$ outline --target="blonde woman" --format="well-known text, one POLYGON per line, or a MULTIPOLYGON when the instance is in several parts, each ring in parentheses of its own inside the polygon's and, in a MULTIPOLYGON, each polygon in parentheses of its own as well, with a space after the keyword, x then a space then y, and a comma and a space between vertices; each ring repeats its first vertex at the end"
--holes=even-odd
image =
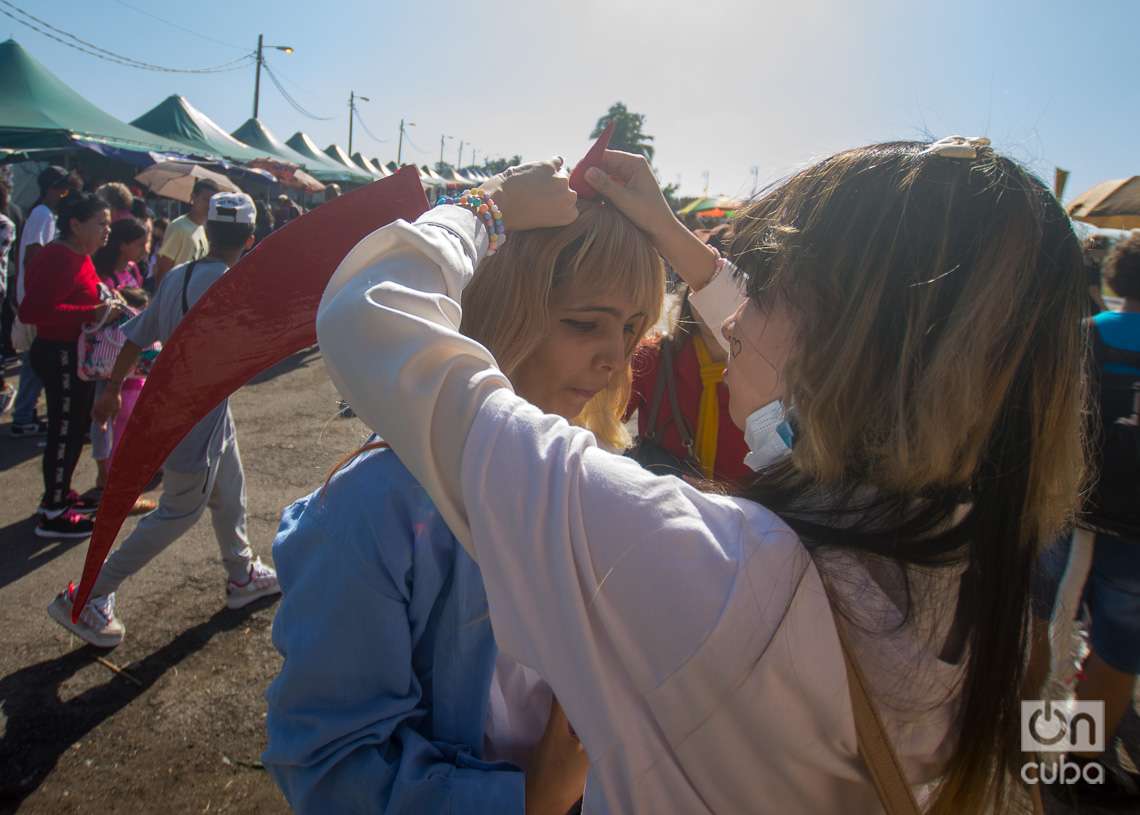
MULTIPOLYGON (((584 813, 878 813, 883 807, 858 746, 842 644, 846 640, 901 765, 901 790, 935 785, 920 801, 929 813, 1009 812, 1020 799, 1019 701, 1027 651, 1029 576, 1040 541, 1049 541, 1074 512, 1083 468, 1081 319, 1085 298, 1079 247, 1066 215, 1044 185, 982 141, 956 138, 932 144, 901 142, 853 149, 814 164, 760 198, 739 216, 731 255, 748 283, 743 303, 733 277, 667 210, 646 161, 608 152, 605 171, 586 178, 646 232, 695 291, 693 303, 711 325, 724 315, 731 411, 761 469, 739 497, 702 493, 678 478, 657 477, 599 447, 591 434, 537 408, 515 393, 490 352, 458 332, 462 291, 477 282, 485 237, 475 217, 458 211, 451 230, 423 222, 390 225, 346 257, 325 292, 316 326, 332 379, 363 419, 391 444, 481 568, 498 645, 548 680, 591 757, 584 813)), ((510 232, 572 217, 573 197, 552 163, 521 168, 491 184, 510 232)))
MULTIPOLYGON (((285 510, 273 555, 284 594, 274 625, 274 641, 286 661, 268 692, 268 747, 262 760, 297 812, 425 813, 438 812, 563 815, 582 794, 587 761, 548 688, 533 672, 497 655, 480 574, 426 494, 394 452, 372 442, 336 470, 324 487, 285 510)), ((464 292, 462 333, 497 356, 515 387, 543 409, 592 431, 601 444, 618 451, 630 442, 620 420, 630 389, 630 356, 638 340, 657 319, 664 293, 664 267, 648 239, 612 207, 584 204, 572 225, 515 235, 501 251, 481 263, 480 279, 464 292)), ((423 217, 442 230, 455 229, 456 214, 443 207, 423 217)), ((389 238, 382 230, 360 244, 359 252, 377 251, 389 238)))

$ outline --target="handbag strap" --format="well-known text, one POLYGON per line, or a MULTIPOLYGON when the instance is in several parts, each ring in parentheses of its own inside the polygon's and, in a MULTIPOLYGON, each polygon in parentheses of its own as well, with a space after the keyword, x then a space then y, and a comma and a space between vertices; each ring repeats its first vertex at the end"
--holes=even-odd
POLYGON ((646 437, 652 441, 656 441, 658 432, 658 417, 664 394, 667 390, 669 396, 670 408, 678 434, 687 452, 687 461, 692 464, 696 462, 694 451, 694 439, 680 409, 676 386, 673 364, 673 341, 671 337, 666 337, 661 340, 659 348, 658 371, 648 419, 646 437))
POLYGON ((185 316, 190 308, 188 301, 188 288, 192 275, 199 260, 194 260, 189 265, 183 278, 183 282, 181 292, 181 299, 182 315, 185 316))
POLYGON ((873 783, 887 815, 918 815, 921 811, 903 772, 896 753, 891 745, 882 722, 869 695, 864 675, 855 660, 842 622, 833 611, 833 615, 846 667, 850 697, 854 716, 859 751, 871 775, 873 783))

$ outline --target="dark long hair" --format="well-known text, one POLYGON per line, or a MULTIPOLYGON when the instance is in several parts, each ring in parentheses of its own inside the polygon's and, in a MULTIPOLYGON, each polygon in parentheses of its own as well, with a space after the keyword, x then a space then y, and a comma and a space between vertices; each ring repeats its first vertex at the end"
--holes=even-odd
POLYGON ((146 236, 146 229, 144 225, 134 218, 122 218, 111 225, 110 233, 107 243, 95 252, 92 259, 98 274, 105 279, 109 279, 112 275, 118 262, 120 252, 123 246, 146 236))
POLYGON ((83 192, 73 192, 60 200, 57 215, 58 230, 60 237, 66 239, 72 236, 71 220, 77 220, 82 223, 88 221, 102 210, 109 210, 108 204, 100 198, 91 193, 83 192))
MULTIPOLYGON (((890 570, 901 580, 902 626, 922 611, 956 620, 942 652, 963 665, 953 733, 957 741, 930 812, 1009 811, 1021 762, 1019 704, 1027 651, 1030 574, 1039 547, 1073 519, 1086 463, 1082 418, 1086 397, 1080 322, 1087 304, 1079 243, 1063 210, 1048 189, 1014 162, 983 148, 974 160, 924 154, 925 144, 909 142, 862 147, 830 157, 763 195, 737 217, 731 254, 747 281, 748 296, 763 310, 778 302, 792 313, 799 337, 785 369, 786 397, 797 419, 797 440, 791 460, 761 473, 743 494, 778 513, 800 535, 829 586, 848 580, 852 562, 890 570), (947 568, 962 572, 957 609, 946 598, 910 592, 912 572, 947 568)), ((860 616, 856 608, 841 609, 850 622, 860 616)))

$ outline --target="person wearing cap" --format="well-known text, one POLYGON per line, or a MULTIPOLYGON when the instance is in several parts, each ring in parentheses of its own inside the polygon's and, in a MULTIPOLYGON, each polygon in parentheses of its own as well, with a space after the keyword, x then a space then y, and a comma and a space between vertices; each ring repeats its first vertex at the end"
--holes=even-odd
MULTIPOLYGON (((245 480, 232 418, 227 399, 199 422, 173 450, 164 465, 163 491, 156 510, 142 518, 132 533, 107 557, 89 601, 75 624, 71 620, 74 583, 58 595, 48 608, 51 617, 87 642, 100 647, 113 647, 121 642, 126 629, 114 614, 115 592, 122 583, 190 529, 208 508, 227 574, 226 603, 232 610, 280 592, 275 571, 254 558, 246 534, 245 480)), ((245 193, 218 193, 209 199, 205 224, 210 250, 204 258, 173 268, 163 279, 146 310, 124 325, 127 341, 118 356, 104 392, 94 407, 93 418, 99 425, 112 421, 120 409, 122 381, 133 371, 141 351, 157 342, 166 342, 190 308, 252 246, 256 220, 254 202, 245 193)))
MULTIPOLYGON (((26 219, 19 241, 13 306, 18 309, 25 296, 25 274, 36 254, 55 239, 57 231, 56 214, 62 199, 79 188, 79 179, 61 166, 49 165, 38 176, 40 197, 26 219)), ((18 326, 12 333, 24 332, 20 374, 14 405, 10 435, 17 437, 46 435, 47 420, 37 418, 36 408, 43 385, 30 363, 29 348, 35 333, 27 326, 18 326)))
POLYGON ((167 228, 155 268, 155 283, 160 283, 165 275, 176 266, 205 257, 209 248, 207 233, 204 227, 207 220, 211 197, 221 191, 215 180, 203 178, 196 181, 192 190, 189 212, 173 220, 167 228))

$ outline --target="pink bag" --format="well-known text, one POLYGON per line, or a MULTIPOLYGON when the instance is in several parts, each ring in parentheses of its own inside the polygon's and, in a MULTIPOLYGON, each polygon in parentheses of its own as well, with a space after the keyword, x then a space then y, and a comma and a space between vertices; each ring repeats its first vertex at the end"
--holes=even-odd
POLYGON ((112 371, 117 356, 127 339, 122 325, 138 313, 132 309, 127 309, 125 313, 109 324, 102 320, 97 323, 84 326, 78 340, 77 349, 79 378, 88 381, 108 379, 112 371))

